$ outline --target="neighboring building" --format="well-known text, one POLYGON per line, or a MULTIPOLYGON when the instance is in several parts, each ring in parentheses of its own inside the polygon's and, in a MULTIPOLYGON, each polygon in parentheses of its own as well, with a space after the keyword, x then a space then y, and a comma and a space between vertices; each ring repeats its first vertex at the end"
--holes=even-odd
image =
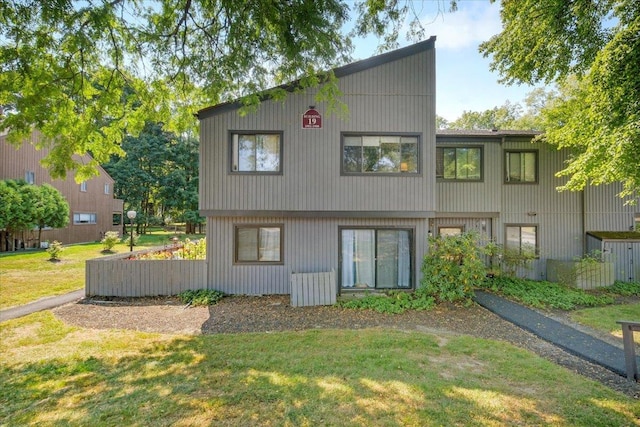
POLYGON ((587 230, 628 230, 634 219, 634 208, 623 206, 613 186, 588 189, 581 193, 558 193, 554 188, 564 182, 553 175, 562 168, 567 155, 532 143, 533 132, 435 132, 435 53, 433 37, 424 42, 335 69, 342 100, 349 108, 348 119, 326 113, 314 100, 315 90, 291 93, 284 103, 265 98, 256 113, 239 115, 240 103, 226 103, 200 110, 200 213, 207 217, 208 249, 208 286, 232 294, 289 294, 291 273, 337 272, 337 293, 378 289, 413 289, 421 282, 420 268, 430 234, 452 234, 475 228, 503 245, 534 244, 540 256, 525 274, 538 279, 544 278, 546 258, 569 259, 582 255, 587 230))
MULTIPOLYGON (((114 199, 113 192, 114 180, 100 166, 98 176, 88 181, 76 183, 72 172, 68 173, 67 178, 63 180, 52 179, 40 162, 48 153, 47 149, 37 150, 34 145, 40 141, 40 135, 37 131, 17 149, 6 141, 6 135, 0 135, 0 180, 11 179, 23 179, 31 184, 40 185, 47 183, 58 189, 68 202, 70 207, 70 219, 67 227, 59 229, 42 229, 42 242, 57 240, 65 244, 99 241, 106 231, 122 231, 123 200, 114 199)), ((37 245, 38 229, 25 233, 25 240, 18 242, 20 246, 33 247, 37 245)), ((3 230, 0 242, 0 251, 7 251, 7 238, 21 238, 22 236, 7 236, 3 230)), ((92 160, 88 154, 81 158, 86 162, 92 160)))

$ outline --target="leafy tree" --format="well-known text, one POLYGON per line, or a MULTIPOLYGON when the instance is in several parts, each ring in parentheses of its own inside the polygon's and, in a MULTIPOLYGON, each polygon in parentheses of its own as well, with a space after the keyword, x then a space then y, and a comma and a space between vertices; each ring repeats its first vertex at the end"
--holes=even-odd
POLYGON ((513 104, 508 100, 502 107, 495 107, 492 109, 481 112, 465 111, 459 118, 449 124, 451 128, 456 129, 484 130, 501 129, 514 129, 514 123, 522 115, 522 107, 518 104, 513 104))
POLYGON ((66 226, 69 220, 69 205, 59 191, 47 184, 41 186, 31 185, 23 180, 5 180, 0 182, 0 229, 4 229, 14 237, 10 239, 12 246, 14 238, 21 236, 24 241, 24 232, 39 227, 38 243, 39 242, 41 229, 45 226, 60 228, 66 226))
POLYGON ((45 183, 38 188, 39 196, 36 204, 34 221, 38 228, 38 246, 41 241, 41 232, 44 227, 61 228, 66 227, 69 222, 70 216, 70 210, 68 202, 58 190, 50 185, 45 183))
POLYGON ((199 215, 198 206, 199 191, 198 187, 199 167, 199 143, 197 139, 188 136, 184 136, 173 140, 168 149, 168 154, 165 166, 165 173, 160 183, 159 197, 162 201, 164 213, 169 213, 175 220, 186 222, 186 234, 195 234, 197 225, 203 224, 204 218, 199 215))
MULTIPOLYGON (((63 176, 67 170, 76 169, 76 178, 82 180, 96 174, 95 165, 107 162, 112 154, 121 154, 120 145, 126 135, 137 135, 148 122, 164 122, 174 131, 196 126, 192 113, 205 106, 241 97, 246 104, 255 104, 260 98, 256 93, 269 87, 297 80, 300 87, 318 86, 317 102, 327 101, 334 107, 338 92, 333 75, 318 72, 349 61, 352 48, 351 37, 372 34, 384 40, 385 46, 392 46, 406 17, 413 15, 409 31, 414 39, 422 36, 414 2, 393 0, 351 2, 344 0, 288 1, 253 0, 247 1, 169 0, 154 2, 140 0, 92 0, 80 2, 60 1, 13 0, 0 2, 0 104, 11 110, 0 124, 0 131, 9 130, 8 141, 19 143, 36 127, 43 133, 43 144, 52 148, 46 160, 53 177, 63 176), (84 165, 73 159, 73 153, 82 154, 92 152, 95 163, 84 165), (344 32, 352 6, 358 14, 351 35, 344 32)), ((286 90, 279 88, 269 93, 280 100, 286 90)))
POLYGON ((196 138, 185 136, 178 137, 174 134, 163 130, 162 124, 148 123, 138 137, 129 136, 123 141, 122 148, 126 155, 121 156, 113 155, 111 161, 103 166, 116 181, 116 196, 125 200, 129 208, 137 211, 136 221, 139 233, 144 233, 147 225, 157 217, 161 217, 163 222, 168 214, 175 220, 184 220, 187 224, 187 233, 194 233, 196 224, 201 224, 203 220, 198 213, 198 173, 199 145, 196 138))
POLYGON ((592 1, 584 0, 568 2, 564 0, 502 0, 501 5, 503 31, 480 46, 480 51, 486 56, 492 56, 491 68, 500 72, 505 83, 518 83, 559 82, 563 95, 547 109, 543 109, 546 132, 542 139, 560 148, 569 148, 574 153, 568 164, 558 175, 570 177, 563 189, 578 190, 590 183, 596 185, 620 181, 624 185, 620 197, 632 196, 640 190, 640 169, 638 163, 640 148, 640 74, 638 68, 640 57, 640 3, 635 0, 592 1))

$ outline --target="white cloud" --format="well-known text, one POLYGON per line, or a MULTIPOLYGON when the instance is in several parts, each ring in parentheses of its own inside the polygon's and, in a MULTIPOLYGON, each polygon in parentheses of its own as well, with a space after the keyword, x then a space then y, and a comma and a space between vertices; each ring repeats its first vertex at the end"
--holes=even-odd
POLYGON ((437 36, 437 48, 457 50, 471 47, 476 48, 479 43, 487 40, 501 31, 500 8, 499 2, 491 3, 487 1, 459 1, 458 6, 458 11, 453 13, 446 13, 438 15, 425 16, 421 21, 425 27, 428 34, 437 36))

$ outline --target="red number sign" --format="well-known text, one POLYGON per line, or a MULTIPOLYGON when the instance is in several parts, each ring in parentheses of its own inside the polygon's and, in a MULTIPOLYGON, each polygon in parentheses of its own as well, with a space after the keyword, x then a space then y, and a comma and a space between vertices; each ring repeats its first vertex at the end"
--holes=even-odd
POLYGON ((317 129, 322 128, 322 117, 318 111, 314 109, 309 109, 303 114, 302 119, 302 128, 307 129, 317 129))

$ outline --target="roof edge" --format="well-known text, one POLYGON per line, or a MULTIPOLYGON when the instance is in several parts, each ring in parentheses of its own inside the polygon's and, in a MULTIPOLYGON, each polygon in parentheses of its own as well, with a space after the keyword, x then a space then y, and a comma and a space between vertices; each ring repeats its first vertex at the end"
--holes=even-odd
MULTIPOLYGON (((387 52, 365 59, 334 68, 332 70, 336 77, 340 78, 363 71, 388 63, 402 59, 430 49, 435 49, 435 44, 436 36, 432 36, 425 40, 402 48, 387 52)), ((241 108, 244 105, 238 100, 234 100, 201 109, 194 115, 200 120, 220 114, 241 108)), ((266 89, 260 97, 260 102, 272 99, 266 92, 276 89, 281 89, 292 92, 299 88, 300 79, 295 81, 266 89)))

